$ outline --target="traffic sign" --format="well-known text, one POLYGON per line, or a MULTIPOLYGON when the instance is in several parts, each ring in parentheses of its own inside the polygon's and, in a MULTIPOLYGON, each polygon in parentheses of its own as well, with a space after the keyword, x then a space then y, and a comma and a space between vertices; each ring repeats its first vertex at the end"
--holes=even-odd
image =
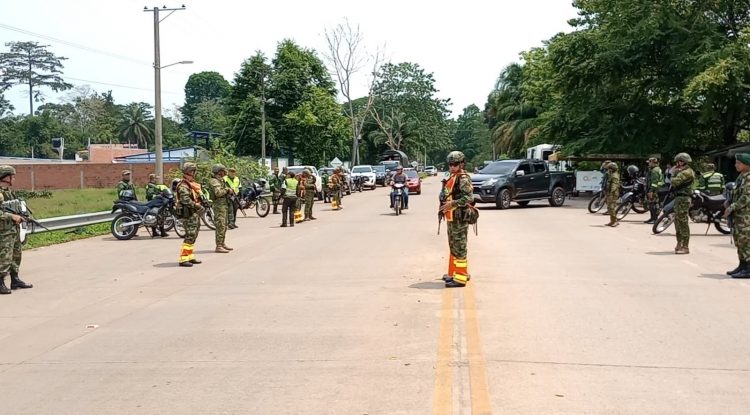
POLYGON ((337 157, 330 162, 330 166, 335 167, 339 167, 343 165, 343 162, 337 157))

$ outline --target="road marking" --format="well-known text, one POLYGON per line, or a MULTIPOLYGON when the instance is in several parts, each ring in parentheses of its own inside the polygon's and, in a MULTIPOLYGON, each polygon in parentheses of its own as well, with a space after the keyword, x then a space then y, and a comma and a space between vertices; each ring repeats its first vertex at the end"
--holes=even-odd
POLYGON ((683 263, 690 265, 694 267, 699 268, 699 265, 687 260, 683 260, 683 263))
POLYGON ((469 363, 470 390, 472 415, 488 414, 492 413, 490 404, 489 393, 486 371, 486 363, 482 352, 480 340, 473 283, 464 288, 465 315, 466 333, 469 363))
POLYGON ((452 414, 453 405, 452 388, 453 379, 452 354, 452 349, 454 333, 453 302, 453 296, 454 290, 448 289, 443 289, 438 346, 438 351, 436 365, 436 379, 434 391, 433 406, 433 414, 448 415, 452 414))

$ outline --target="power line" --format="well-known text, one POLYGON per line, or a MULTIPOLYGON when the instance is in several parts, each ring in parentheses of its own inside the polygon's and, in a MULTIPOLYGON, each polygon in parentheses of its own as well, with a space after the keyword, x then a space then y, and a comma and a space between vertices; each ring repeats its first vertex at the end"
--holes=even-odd
MULTIPOLYGON (((118 87, 137 90, 147 91, 152 92, 154 88, 147 88, 137 87, 119 84, 110 83, 81 79, 65 76, 65 79, 96 84, 108 86, 118 87)), ((180 92, 170 91, 163 91, 161 92, 172 94, 181 94, 180 92)))
POLYGON ((91 52, 134 63, 152 66, 151 63, 141 60, 93 48, 61 39, 46 35, 33 32, 23 29, 15 27, 2 23, 0 23, 0 28, 36 37, 50 41, 60 43, 72 47, 91 52))

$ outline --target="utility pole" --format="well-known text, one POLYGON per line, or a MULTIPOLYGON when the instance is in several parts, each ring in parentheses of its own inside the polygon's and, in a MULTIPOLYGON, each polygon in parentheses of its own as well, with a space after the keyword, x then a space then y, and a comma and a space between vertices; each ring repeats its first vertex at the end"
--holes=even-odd
POLYGON ((161 88, 161 81, 160 70, 163 68, 160 63, 160 43, 159 26, 160 22, 168 17, 176 11, 185 10, 185 6, 183 5, 179 8, 166 8, 166 5, 160 9, 156 6, 151 10, 144 6, 144 12, 153 12, 154 18, 154 56, 155 84, 155 151, 156 175, 163 180, 162 128, 161 88), (169 11, 170 13, 162 19, 159 18, 160 11, 169 11))
POLYGON ((261 154, 262 164, 265 168, 266 156, 266 143, 265 110, 266 105, 265 88, 265 74, 261 74, 261 122, 262 133, 261 154))

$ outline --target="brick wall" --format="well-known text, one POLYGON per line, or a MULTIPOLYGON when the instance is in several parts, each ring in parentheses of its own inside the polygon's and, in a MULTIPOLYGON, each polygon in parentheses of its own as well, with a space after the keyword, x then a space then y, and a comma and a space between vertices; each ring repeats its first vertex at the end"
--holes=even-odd
MULTIPOLYGON (((148 175, 155 172, 155 164, 103 163, 78 163, 74 164, 23 164, 13 165, 17 171, 15 189, 34 190, 48 189, 52 190, 82 188, 101 188, 114 187, 120 181, 122 170, 130 170, 132 174, 131 179, 138 185, 145 185, 148 181, 148 175)), ((163 167, 166 176, 170 170, 179 168, 179 163, 173 162, 164 162, 163 167)))

